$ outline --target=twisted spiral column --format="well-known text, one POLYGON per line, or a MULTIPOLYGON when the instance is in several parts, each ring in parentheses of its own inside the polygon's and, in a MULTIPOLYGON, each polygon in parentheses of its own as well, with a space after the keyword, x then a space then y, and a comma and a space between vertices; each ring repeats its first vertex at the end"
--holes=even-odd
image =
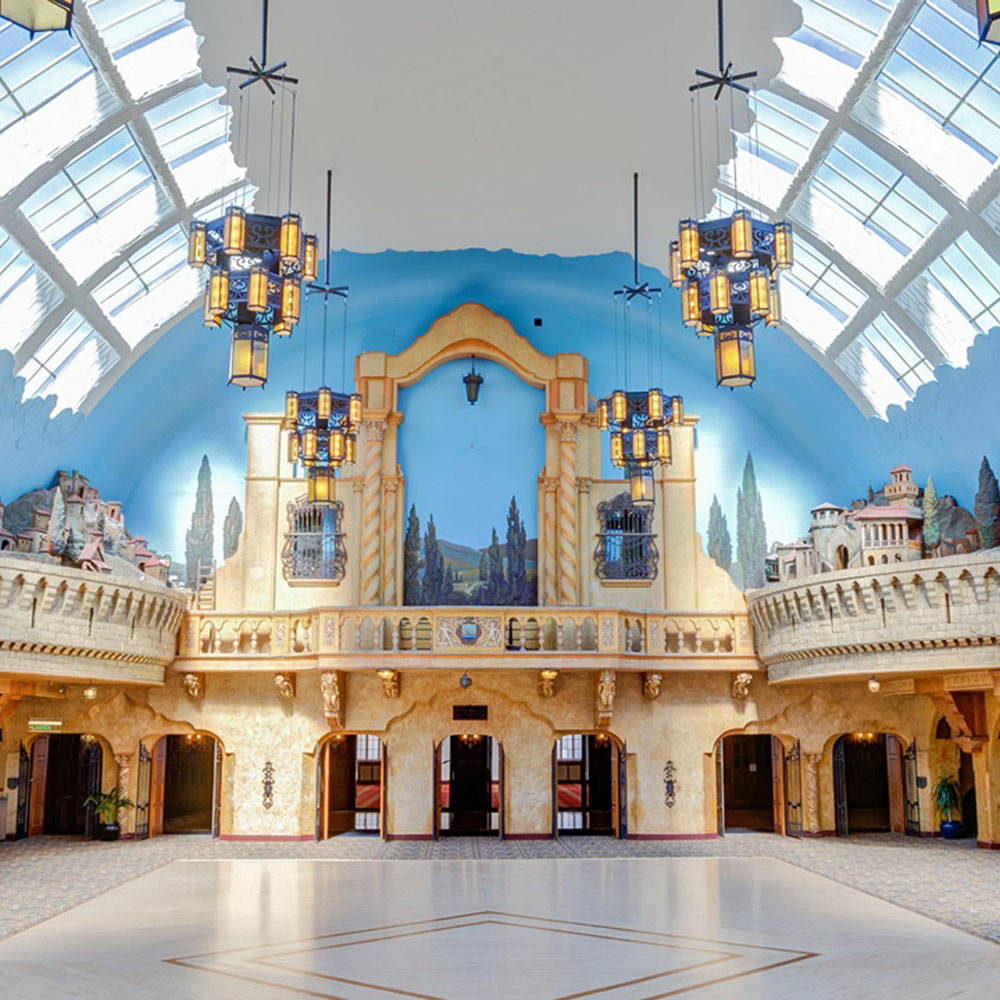
POLYGON ((565 606, 578 604, 577 567, 578 558, 577 545, 577 511, 576 454, 577 422, 560 421, 559 426, 559 507, 558 528, 559 550, 559 603, 565 606))
POLYGON ((542 477, 543 496, 542 523, 540 530, 541 557, 539 561, 539 604, 555 605, 558 599, 557 578, 557 531, 557 498, 559 483, 558 477, 542 477))
POLYGON ((362 552, 361 573, 361 600, 363 604, 376 604, 379 598, 380 582, 380 537, 381 533, 380 500, 382 455, 382 442, 386 427, 385 420, 365 420, 363 425, 365 433, 365 447, 363 475, 361 548, 362 552))
POLYGON ((383 493, 382 502, 383 516, 382 521, 384 528, 382 532, 382 603, 386 605, 398 604, 396 593, 397 561, 397 537, 396 526, 397 512, 398 480, 386 479, 382 485, 383 493))

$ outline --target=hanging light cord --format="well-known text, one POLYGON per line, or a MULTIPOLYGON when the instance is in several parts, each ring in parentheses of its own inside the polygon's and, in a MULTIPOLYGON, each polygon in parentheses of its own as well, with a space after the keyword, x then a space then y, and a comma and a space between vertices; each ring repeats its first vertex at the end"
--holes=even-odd
POLYGON ((292 209, 293 185, 293 174, 292 165, 294 161, 294 151, 296 124, 296 111, 297 93, 293 88, 291 95, 291 117, 290 130, 289 153, 288 207, 290 213, 292 209))

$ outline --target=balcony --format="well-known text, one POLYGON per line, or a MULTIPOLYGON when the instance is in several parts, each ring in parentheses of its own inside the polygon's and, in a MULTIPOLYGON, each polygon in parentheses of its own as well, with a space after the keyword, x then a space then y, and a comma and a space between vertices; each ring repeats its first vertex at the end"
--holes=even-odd
POLYGON ((187 595, 148 578, 139 579, 116 574, 105 574, 4 555, 0 559, 0 673, 27 677, 143 684, 163 684, 166 666, 174 659, 177 635, 187 604, 187 595))
POLYGON ((264 670, 288 669, 374 669, 381 665, 399 669, 460 669, 474 660, 476 668, 541 669, 558 660, 564 669, 604 669, 729 671, 758 669, 746 616, 722 613, 635 612, 600 608, 458 607, 367 607, 319 608, 304 612, 254 614, 193 611, 185 618, 176 668, 201 671, 264 670))
POLYGON ((958 669, 971 671, 1000 667, 1000 548, 955 556, 837 571, 769 586, 747 595, 759 655, 773 683, 816 678, 896 674, 909 675, 958 669))

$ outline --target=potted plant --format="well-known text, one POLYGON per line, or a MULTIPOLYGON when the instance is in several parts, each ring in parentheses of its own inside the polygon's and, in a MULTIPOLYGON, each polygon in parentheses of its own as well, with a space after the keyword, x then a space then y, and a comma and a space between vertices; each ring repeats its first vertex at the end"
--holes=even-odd
POLYGON ((123 794, 121 789, 117 784, 110 791, 92 794, 84 801, 83 806, 93 806, 98 814, 99 820, 97 838, 103 841, 114 841, 120 838, 120 826, 118 822, 118 816, 119 810, 133 807, 134 803, 123 794))
POLYGON ((955 775, 946 775, 941 777, 934 787, 932 792, 936 808, 942 819, 940 826, 940 832, 945 839, 957 839, 961 834, 962 826, 961 822, 953 817, 960 814, 961 804, 960 786, 955 775))

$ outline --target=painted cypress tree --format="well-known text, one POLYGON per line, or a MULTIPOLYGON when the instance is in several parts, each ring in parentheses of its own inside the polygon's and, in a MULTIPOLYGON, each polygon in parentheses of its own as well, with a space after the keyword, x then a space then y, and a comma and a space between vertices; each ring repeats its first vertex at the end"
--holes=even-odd
POLYGON ((763 586, 765 582, 764 567, 766 552, 766 529, 763 516, 762 501, 757 484, 751 455, 748 451, 741 484, 737 494, 737 560, 743 589, 751 589, 763 586))
POLYGON ((404 605, 418 605, 422 603, 422 584, 420 576, 423 563, 421 556, 421 539, 420 524, 415 505, 411 505, 408 520, 404 544, 404 605))
POLYGON ((202 459, 198 474, 195 503, 189 528, 185 540, 187 584, 192 587, 197 584, 199 562, 209 568, 214 560, 214 521, 211 470, 207 453, 202 459))
POLYGON ((940 515, 938 509, 938 498, 932 478, 928 477, 923 497, 923 538, 925 555, 929 555, 940 544, 941 536, 940 515))
POLYGON ((57 485, 54 490, 48 529, 50 553, 60 556, 65 554, 67 546, 66 513, 66 508, 61 488, 57 485))
POLYGON ((732 545, 726 518, 722 510, 716 495, 714 495, 710 509, 708 531, 708 553, 721 568, 728 570, 732 562, 732 545))
POLYGON ((504 603, 507 596, 507 583, 504 570, 503 555, 495 526, 492 530, 491 543, 489 549, 488 569, 489 573, 487 588, 487 603, 496 605, 504 603))
POLYGON ((507 559, 507 592, 505 603, 519 605, 528 603, 529 589, 526 571, 526 533, 517 507, 516 498, 512 496, 507 517, 507 533, 506 537, 507 559))
POLYGON ((231 500, 223 526, 223 553, 224 559, 230 558, 238 550, 239 538, 243 528, 243 519, 242 510, 237 500, 234 496, 231 500))
POLYGON ((987 459, 984 455, 979 472, 979 487, 975 498, 974 511, 983 549, 1000 545, 1000 490, 997 479, 987 459))
POLYGON ((424 540, 424 570, 422 603, 429 605, 438 605, 446 602, 447 584, 444 567, 444 561, 436 535, 436 528, 432 516, 428 519, 424 540))

